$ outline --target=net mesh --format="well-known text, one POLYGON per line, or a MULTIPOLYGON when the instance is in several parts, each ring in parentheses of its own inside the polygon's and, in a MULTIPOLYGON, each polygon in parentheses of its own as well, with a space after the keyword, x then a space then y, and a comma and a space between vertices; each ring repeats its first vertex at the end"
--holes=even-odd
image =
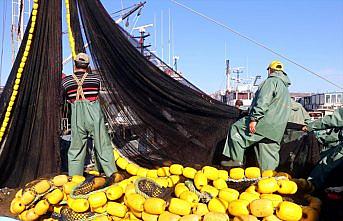
POLYGON ((143 166, 150 167, 157 165, 161 165, 163 161, 170 160, 188 165, 199 164, 210 164, 217 144, 225 138, 228 125, 239 115, 236 109, 225 105, 213 99, 204 93, 178 81, 166 74, 138 51, 123 32, 115 23, 99 1, 92 0, 77 1, 85 34, 95 68, 103 78, 102 106, 112 131, 113 141, 123 154, 130 159, 143 166))
MULTIPOLYGON (((0 166, 1 170, 0 179, 0 186, 18 186, 43 175, 58 172, 59 168, 59 145, 60 97, 60 87, 62 66, 61 21, 61 0, 40 1, 36 21, 36 26, 31 45, 30 52, 23 70, 17 97, 13 106, 9 124, 0 145, 0 166)), ((24 53, 25 47, 29 34, 29 28, 27 28, 19 51, 0 99, 0 121, 3 121, 10 98, 19 66, 24 53)))

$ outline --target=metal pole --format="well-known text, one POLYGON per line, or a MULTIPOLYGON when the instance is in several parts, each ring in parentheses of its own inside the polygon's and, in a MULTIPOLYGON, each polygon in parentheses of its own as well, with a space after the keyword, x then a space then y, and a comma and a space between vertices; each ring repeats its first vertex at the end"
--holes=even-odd
POLYGON ((169 10, 169 23, 168 21, 169 29, 169 34, 168 38, 169 36, 168 43, 169 55, 168 60, 168 64, 170 67, 171 61, 171 20, 170 7, 169 10))
POLYGON ((156 15, 154 12, 154 28, 155 26, 154 31, 154 47, 157 54, 157 32, 156 19, 156 15))
MULTIPOLYGON (((20 38, 18 42, 18 48, 24 36, 24 19, 25 13, 24 15, 25 9, 25 1, 23 0, 21 0, 23 5, 22 6, 20 13, 21 13, 20 28, 20 38)), ((20 4, 18 6, 20 11, 20 4)))
POLYGON ((164 55, 163 40, 163 10, 161 10, 161 54, 162 52, 161 56, 163 63, 164 61, 164 55))

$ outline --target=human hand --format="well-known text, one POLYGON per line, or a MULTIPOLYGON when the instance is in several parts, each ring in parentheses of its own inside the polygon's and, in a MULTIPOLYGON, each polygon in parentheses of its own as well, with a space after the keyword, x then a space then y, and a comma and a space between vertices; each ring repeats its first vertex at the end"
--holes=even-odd
POLYGON ((256 131, 256 126, 257 122, 253 121, 252 120, 249 124, 249 129, 250 133, 254 134, 256 131))
POLYGON ((307 132, 308 130, 307 126, 304 126, 302 129, 302 131, 307 132))

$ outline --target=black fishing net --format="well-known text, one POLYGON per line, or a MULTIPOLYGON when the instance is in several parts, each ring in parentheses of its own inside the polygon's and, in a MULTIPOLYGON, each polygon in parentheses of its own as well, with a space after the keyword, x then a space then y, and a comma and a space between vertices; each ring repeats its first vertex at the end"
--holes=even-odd
POLYGON ((213 99, 204 93, 178 81, 165 73, 139 52, 124 33, 115 23, 99 1, 95 0, 77 1, 87 41, 90 45, 90 51, 95 68, 103 78, 102 106, 112 132, 113 141, 124 155, 141 165, 151 167, 168 160, 185 164, 210 164, 217 144, 225 138, 228 126, 238 115, 236 109, 223 104, 213 99))
MULTIPOLYGON (((214 158, 219 158, 229 127, 239 116, 237 109, 226 105, 211 98, 169 67, 146 49, 143 54, 137 49, 138 43, 113 21, 102 5, 99 0, 70 0, 71 27, 75 41, 76 53, 85 52, 84 43, 88 43, 94 67, 94 72, 98 72, 102 78, 101 104, 105 115, 113 142, 124 156, 147 168, 172 162, 195 166, 212 164, 214 158)), ((24 69, 17 98, 14 104, 10 122, 0 145, 0 186, 17 186, 44 175, 59 172, 59 125, 61 118, 61 83, 62 61, 61 0, 40 1, 36 24, 36 28, 29 56, 24 69)), ((0 100, 0 121, 3 121, 28 36, 27 30, 22 44, 0 100)), ((316 140, 312 137, 293 144, 294 149, 284 153, 285 157, 292 151, 301 156, 303 148, 310 150, 316 140)), ((308 152, 307 160, 313 165, 317 158, 317 150, 308 152)))
MULTIPOLYGON (((28 58, 22 74, 18 94, 13 107, 9 123, 1 143, 0 152, 0 187, 5 186, 14 187, 49 173, 59 172, 59 141, 60 105, 60 87, 62 66, 61 21, 61 0, 50 0, 48 1, 40 1, 37 16, 35 29, 28 58)), ((4 90, 0 99, 0 121, 3 121, 13 88, 15 79, 28 38, 29 32, 29 28, 27 28, 21 45, 4 90)))
POLYGON ((288 172, 295 177, 308 177, 311 171, 320 159, 320 153, 323 147, 317 139, 314 133, 306 133, 297 131, 287 130, 284 136, 284 140, 281 145, 280 156, 280 162, 278 170, 288 172), (292 137, 294 139, 288 139, 292 137))

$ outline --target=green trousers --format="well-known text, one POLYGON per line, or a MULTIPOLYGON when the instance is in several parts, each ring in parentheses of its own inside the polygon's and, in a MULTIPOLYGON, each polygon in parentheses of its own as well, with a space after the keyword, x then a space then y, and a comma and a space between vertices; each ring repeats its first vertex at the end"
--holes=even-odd
POLYGON ((309 178, 316 188, 317 189, 318 189, 322 188, 325 183, 326 180, 332 171, 343 162, 343 143, 340 143, 340 144, 325 151, 321 153, 322 158, 312 171, 309 177, 309 178))
POLYGON ((91 102, 87 100, 79 100, 71 104, 72 109, 71 124, 71 144, 68 153, 68 165, 69 175, 82 175, 84 170, 84 163, 86 155, 87 145, 87 139, 90 135, 94 142, 96 163, 101 166, 106 176, 110 176, 112 173, 117 172, 114 159, 112 143, 106 129, 104 121, 104 117, 98 101, 91 102))
POLYGON ((256 133, 254 134, 249 133, 248 125, 250 121, 248 117, 244 117, 239 120, 233 124, 229 130, 224 149, 223 154, 233 160, 243 163, 245 150, 250 147, 254 146, 257 160, 261 169, 266 170, 270 169, 275 170, 279 163, 279 155, 280 145, 276 142, 266 138, 256 133))

